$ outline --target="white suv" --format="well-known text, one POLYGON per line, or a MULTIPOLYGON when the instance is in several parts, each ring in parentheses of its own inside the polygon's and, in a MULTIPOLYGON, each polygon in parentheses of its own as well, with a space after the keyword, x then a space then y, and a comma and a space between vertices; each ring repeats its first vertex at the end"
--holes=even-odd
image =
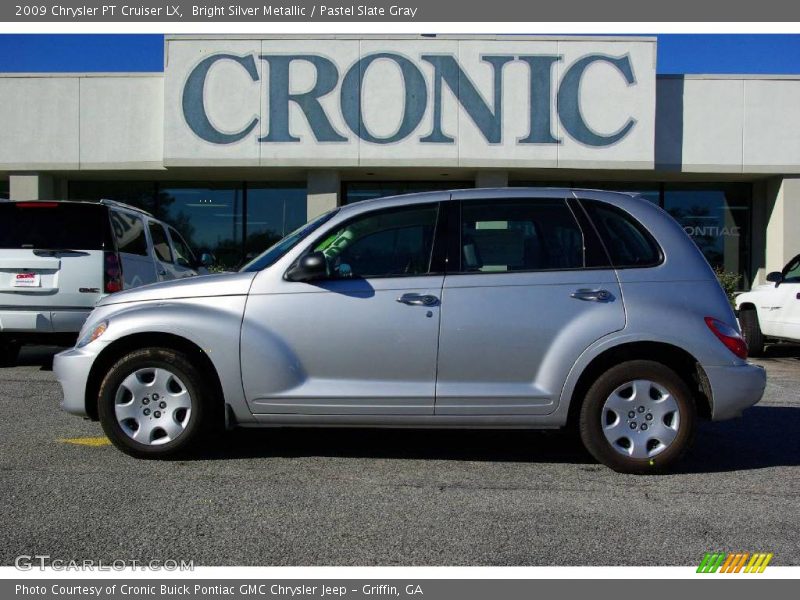
MULTIPOLYGON (((98 300, 107 294, 151 283, 192 276, 205 271, 181 236, 171 227, 153 218, 149 213, 127 205, 107 200, 96 202, 66 201, 0 201, 0 366, 13 365, 22 343, 71 343, 98 300)), ((210 256, 203 255, 204 264, 210 263, 210 256)))
POLYGON ((796 255, 780 272, 768 273, 767 283, 753 288, 750 292, 742 293, 736 297, 736 304, 743 333, 752 356, 762 355, 767 338, 800 342, 800 255, 796 255))

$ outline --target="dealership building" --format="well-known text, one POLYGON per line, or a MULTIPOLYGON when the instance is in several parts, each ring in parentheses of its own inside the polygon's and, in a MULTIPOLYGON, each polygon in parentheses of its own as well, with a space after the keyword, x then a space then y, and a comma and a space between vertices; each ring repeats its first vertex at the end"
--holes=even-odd
POLYGON ((705 75, 657 76, 657 40, 649 37, 481 36, 181 36, 166 36, 164 73, 0 74, 0 196, 12 199, 111 198, 140 206, 177 226, 195 247, 213 251, 223 265, 232 266, 313 217, 337 206, 385 195, 434 189, 511 186, 565 186, 636 191, 671 213, 693 237, 712 265, 742 275, 741 288, 747 288, 800 252, 800 76, 705 75))

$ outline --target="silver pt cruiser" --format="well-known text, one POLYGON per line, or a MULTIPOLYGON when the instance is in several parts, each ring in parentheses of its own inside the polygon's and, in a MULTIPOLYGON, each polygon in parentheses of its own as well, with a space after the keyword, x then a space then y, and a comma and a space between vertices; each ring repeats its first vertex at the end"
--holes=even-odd
POLYGON ((64 391, 63 409, 98 420, 117 448, 136 457, 161 457, 188 450, 215 428, 297 426, 544 428, 575 427, 592 456, 617 471, 643 473, 667 469, 688 450, 698 418, 732 419, 760 400, 765 386, 765 370, 747 362, 747 349, 728 301, 706 260, 676 221, 658 207, 635 195, 581 190, 515 188, 425 193, 360 202, 322 215, 277 243, 236 273, 152 285, 106 297, 91 314, 75 347, 56 356, 54 367, 64 391))

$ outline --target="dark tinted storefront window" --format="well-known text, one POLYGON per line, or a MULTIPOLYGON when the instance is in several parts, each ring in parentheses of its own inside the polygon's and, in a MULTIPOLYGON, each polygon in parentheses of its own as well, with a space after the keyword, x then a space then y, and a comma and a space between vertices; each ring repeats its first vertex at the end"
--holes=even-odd
POLYGON ((629 192, 641 194, 646 199, 658 205, 660 201, 660 185, 657 183, 653 184, 645 182, 639 183, 603 181, 553 181, 515 181, 510 183, 509 186, 516 187, 547 188, 551 187, 560 188, 575 188, 629 192))
POLYGON ((243 186, 234 184, 213 184, 197 186, 166 185, 159 190, 156 216, 173 226, 191 246, 199 252, 212 252, 222 266, 231 268, 236 266, 241 259, 242 235, 243 186))
POLYGON ((542 188, 565 188, 574 187, 573 183, 568 181, 545 180, 543 181, 530 181, 523 180, 519 181, 509 181, 509 187, 519 187, 542 188))
POLYGON ((210 252, 216 257, 218 267, 231 270, 242 264, 246 255, 257 255, 281 238, 306 222, 306 190, 303 184, 272 184, 257 182, 190 183, 186 182, 166 183, 147 181, 69 181, 69 198, 88 200, 110 199, 141 208, 173 226, 183 237, 195 253, 210 252))
POLYGON ((247 184, 247 195, 245 250, 246 258, 251 258, 259 254, 279 240, 302 225, 307 222, 307 207, 306 190, 304 186, 274 186, 254 184, 247 184))
POLYGON ((748 289, 751 282, 750 263, 751 187, 748 183, 712 186, 698 185, 664 185, 663 206, 682 226, 693 239, 713 267, 740 274, 743 278, 739 285, 741 289, 748 289))
POLYGON ((9 199, 9 180, 5 180, 0 182, 0 199, 9 199))
POLYGON ((342 204, 347 204, 364 200, 395 195, 418 192, 458 189, 470 188, 474 187, 474 183, 470 181, 387 181, 373 182, 344 182, 342 192, 342 204))
POLYGON ((644 198, 657 205, 660 205, 660 187, 658 184, 638 183, 608 182, 582 182, 576 186, 579 187, 589 189, 627 192, 636 193, 640 195, 644 198))
POLYGON ((156 184, 151 181, 70 181, 68 188, 68 198, 74 200, 93 200, 108 199, 118 201, 154 213, 155 209, 156 184))

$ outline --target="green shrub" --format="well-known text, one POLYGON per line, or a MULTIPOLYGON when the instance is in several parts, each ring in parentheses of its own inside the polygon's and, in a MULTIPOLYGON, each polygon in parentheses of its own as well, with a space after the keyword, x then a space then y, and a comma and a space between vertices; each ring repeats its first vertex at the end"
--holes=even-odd
POLYGON ((726 271, 720 267, 714 269, 716 275, 732 306, 734 305, 735 292, 739 291, 739 284, 742 277, 737 273, 726 271))

